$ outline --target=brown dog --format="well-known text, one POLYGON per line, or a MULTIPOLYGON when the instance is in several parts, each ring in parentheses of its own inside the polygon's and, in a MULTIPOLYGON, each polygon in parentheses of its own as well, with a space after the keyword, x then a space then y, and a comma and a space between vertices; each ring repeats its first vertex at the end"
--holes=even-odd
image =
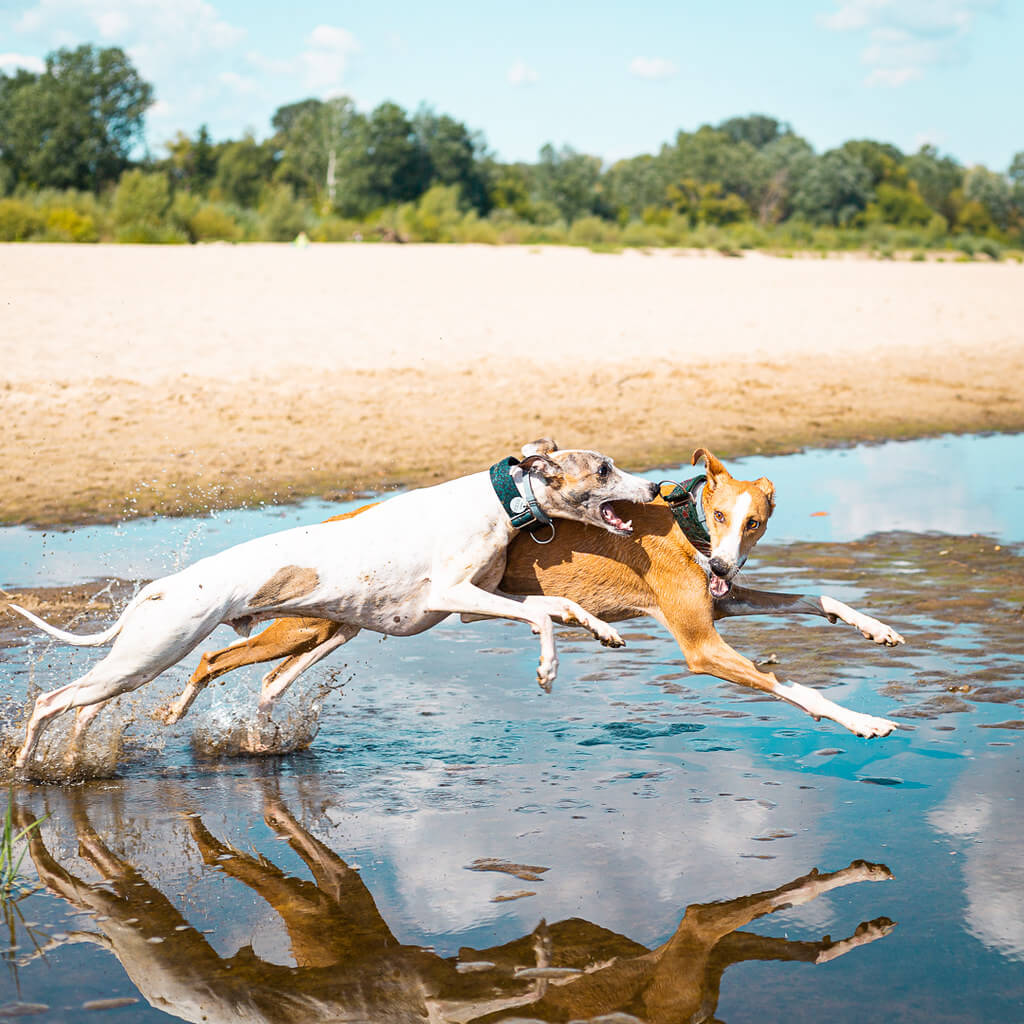
MULTIPOLYGON (((811 614, 848 623, 874 642, 894 647, 904 639, 890 627, 827 596, 813 597, 755 591, 732 584, 750 551, 763 534, 774 505, 774 487, 765 477, 752 482, 735 480, 715 456, 702 447, 694 452, 692 463, 704 459, 708 476, 700 500, 710 540, 709 554, 703 554, 686 536, 668 503, 660 499, 651 504, 631 506, 634 536, 624 538, 575 522, 560 523, 553 544, 539 546, 520 534, 511 544, 500 590, 508 595, 560 595, 572 599, 603 619, 615 621, 649 614, 669 629, 679 644, 691 671, 765 691, 802 709, 817 719, 830 718, 859 736, 885 736, 897 727, 894 722, 846 709, 800 683, 781 683, 773 673, 763 672, 724 641, 713 626, 716 619, 733 615, 793 613, 811 614)), ((204 686, 221 675, 246 665, 284 659, 262 681, 280 693, 303 672, 350 638, 338 623, 312 618, 278 619, 258 635, 217 651, 205 653, 182 695, 161 713, 167 723, 178 721, 204 686)), ((367 506, 345 515, 358 515, 367 506)))

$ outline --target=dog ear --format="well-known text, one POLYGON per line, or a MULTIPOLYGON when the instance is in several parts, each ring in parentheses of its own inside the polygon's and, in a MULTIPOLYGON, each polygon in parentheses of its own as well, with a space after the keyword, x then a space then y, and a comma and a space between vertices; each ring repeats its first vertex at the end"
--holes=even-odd
POLYGON ((707 449, 702 447, 694 451, 691 462, 695 466, 702 458, 708 471, 708 488, 713 489, 719 477, 730 477, 729 473, 719 459, 707 449))
POLYGON ((519 463, 519 469, 525 472, 535 473, 544 479, 550 486, 557 487, 561 485, 563 478, 562 468, 553 460, 544 454, 530 454, 519 463))
POLYGON ((523 446, 521 450, 522 454, 527 457, 535 455, 547 455, 558 450, 558 447, 555 441, 545 438, 541 438, 523 446))
POLYGON ((754 481, 754 485, 763 492, 768 502, 769 512, 770 516, 775 509, 775 489, 773 483, 765 477, 761 477, 754 481))

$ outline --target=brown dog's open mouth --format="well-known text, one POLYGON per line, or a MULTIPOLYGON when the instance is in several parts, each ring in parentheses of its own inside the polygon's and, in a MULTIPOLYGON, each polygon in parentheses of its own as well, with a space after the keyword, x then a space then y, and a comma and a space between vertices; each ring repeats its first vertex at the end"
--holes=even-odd
POLYGON ((626 535, 633 533, 633 529, 631 520, 622 520, 616 513, 610 502, 605 502, 600 507, 600 513, 602 520, 612 528, 614 532, 626 535))
POLYGON ((709 579, 709 590, 712 596, 716 598, 720 598, 725 596, 729 592, 731 585, 728 580, 711 572, 709 579))

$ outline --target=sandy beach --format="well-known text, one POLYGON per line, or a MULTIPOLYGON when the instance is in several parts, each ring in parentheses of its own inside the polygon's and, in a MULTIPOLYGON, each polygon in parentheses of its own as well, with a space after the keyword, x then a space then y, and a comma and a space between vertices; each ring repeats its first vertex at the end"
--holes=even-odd
POLYGON ((0 518, 7 523, 59 524, 156 512, 167 513, 429 483, 483 468, 536 436, 554 436, 562 445, 597 447, 632 469, 687 461, 694 447, 705 444, 723 456, 952 431, 1024 430, 1024 266, 1015 263, 899 262, 840 257, 783 259, 754 253, 739 259, 668 251, 603 254, 568 248, 361 245, 149 246, 0 245, 0 332, 2 435, 0 518))

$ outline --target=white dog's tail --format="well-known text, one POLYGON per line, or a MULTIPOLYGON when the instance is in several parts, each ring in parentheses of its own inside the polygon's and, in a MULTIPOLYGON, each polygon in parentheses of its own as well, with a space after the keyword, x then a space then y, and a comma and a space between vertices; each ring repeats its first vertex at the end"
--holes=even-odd
POLYGON ((66 643, 78 646, 100 646, 110 643, 121 631, 124 619, 124 614, 110 627, 105 632, 88 635, 77 635, 59 629, 43 620, 34 614, 16 604, 8 602, 8 607, 22 615, 46 633, 66 643))

